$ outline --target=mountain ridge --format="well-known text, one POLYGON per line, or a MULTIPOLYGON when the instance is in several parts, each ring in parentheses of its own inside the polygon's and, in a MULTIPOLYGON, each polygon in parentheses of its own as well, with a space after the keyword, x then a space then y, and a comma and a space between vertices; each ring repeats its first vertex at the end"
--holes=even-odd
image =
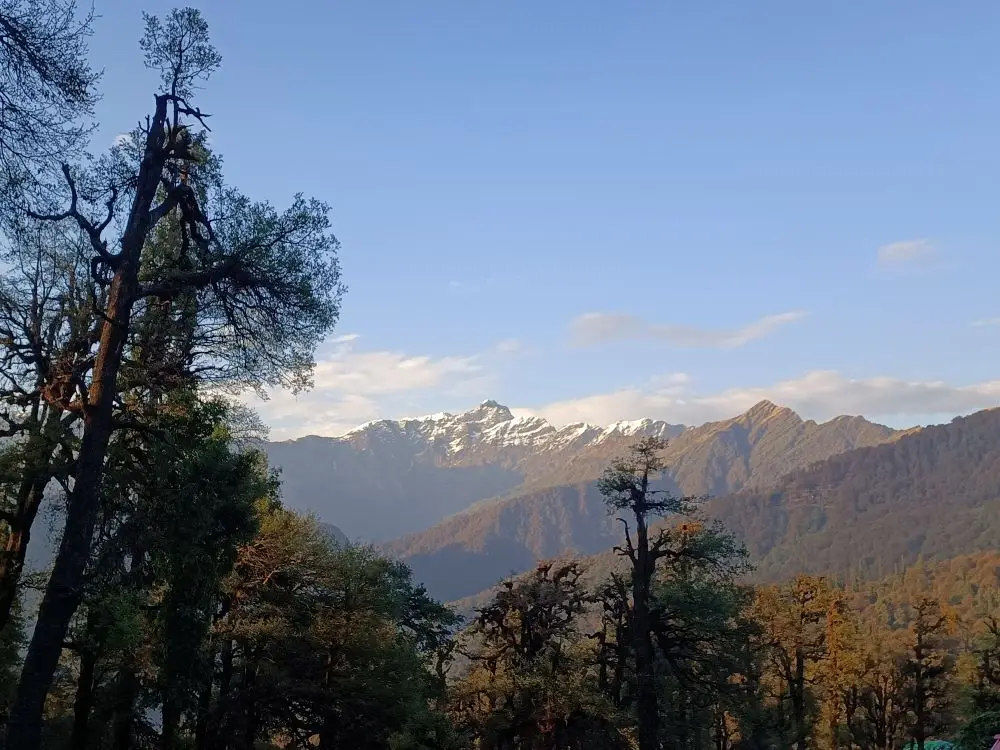
POLYGON ((336 438, 311 436, 263 445, 272 465, 282 470, 285 495, 292 507, 313 512, 339 526, 350 538, 383 542, 428 528, 477 504, 540 489, 595 480, 610 460, 624 452, 637 436, 655 435, 671 442, 671 460, 683 463, 681 475, 712 475, 713 482, 686 481, 700 492, 719 494, 743 486, 751 475, 770 472, 748 456, 761 433, 789 432, 791 442, 803 437, 808 444, 787 461, 795 467, 814 454, 814 434, 844 433, 818 452, 819 458, 861 444, 890 439, 895 430, 863 420, 851 423, 806 421, 787 408, 765 400, 733 419, 691 427, 650 419, 619 421, 602 428, 578 422, 558 428, 538 416, 515 416, 509 408, 491 400, 460 414, 441 413, 418 419, 379 420, 359 426, 336 438), (714 453, 701 444, 714 442, 714 453))

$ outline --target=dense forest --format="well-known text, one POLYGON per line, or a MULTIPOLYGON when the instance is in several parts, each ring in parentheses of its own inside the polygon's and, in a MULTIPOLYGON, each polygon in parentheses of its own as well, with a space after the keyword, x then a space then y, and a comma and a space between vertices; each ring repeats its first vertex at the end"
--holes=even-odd
MULTIPOLYGON (((200 12, 189 8, 146 18, 141 50, 146 67, 161 78, 148 117, 104 155, 85 153, 100 76, 85 63, 91 20, 67 0, 0 0, 0 225, 4 268, 0 284, 0 672, 0 729, 6 750, 344 748, 378 750, 784 749, 924 750, 940 738, 970 750, 987 748, 1000 728, 1000 557, 993 551, 931 563, 920 560, 888 577, 789 575, 770 585, 752 585, 753 559, 740 541, 694 501, 664 488, 668 446, 656 437, 640 440, 606 468, 597 485, 603 502, 623 523, 612 567, 558 559, 500 584, 468 620, 432 598, 405 565, 281 504, 281 478, 258 448, 265 428, 232 394, 251 389, 308 387, 317 346, 337 323, 344 289, 326 205, 297 195, 281 210, 228 186, 196 93, 221 62, 200 12), (35 575, 24 564, 46 502, 52 502, 61 535, 50 570, 35 575)), ((952 461, 965 511, 996 498, 976 452, 925 455, 899 448, 899 462, 952 461)), ((891 480, 868 495, 834 466, 826 480, 859 497, 859 509, 895 507, 891 480)), ((945 506, 952 484, 926 486, 945 506)))

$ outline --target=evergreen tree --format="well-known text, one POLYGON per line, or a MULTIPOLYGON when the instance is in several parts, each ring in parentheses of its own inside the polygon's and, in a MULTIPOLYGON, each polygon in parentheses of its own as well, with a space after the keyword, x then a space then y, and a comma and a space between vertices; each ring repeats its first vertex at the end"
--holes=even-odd
POLYGON ((797 576, 791 583, 781 586, 759 589, 755 610, 764 628, 767 653, 777 678, 777 696, 788 724, 788 745, 799 750, 804 750, 810 746, 817 706, 817 696, 814 688, 817 665, 828 657, 827 622, 833 600, 833 594, 826 579, 807 576, 797 576))
POLYGON ((945 641, 950 626, 948 617, 942 610, 938 601, 928 597, 922 597, 912 605, 913 620, 909 630, 909 647, 902 669, 904 681, 906 706, 910 715, 910 734, 913 739, 917 750, 924 750, 926 741, 937 731, 947 725, 951 696, 950 680, 954 662, 945 641))
POLYGON ((451 700, 453 715, 483 750, 582 750, 589 747, 623 748, 626 742, 616 727, 616 716, 612 706, 597 692, 591 645, 580 630, 588 607, 593 600, 580 581, 582 569, 573 561, 565 563, 542 563, 533 572, 517 580, 504 582, 493 600, 482 608, 466 636, 462 654, 471 661, 469 669, 455 687, 451 700))
POLYGON ((636 695, 635 706, 638 722, 639 750, 655 750, 659 745, 659 700, 656 679, 653 624, 650 613, 653 581, 658 560, 673 554, 668 533, 662 530, 650 539, 650 522, 659 516, 689 512, 692 498, 677 497, 656 483, 665 467, 661 455, 666 443, 656 438, 645 438, 637 443, 628 455, 613 462, 599 481, 599 487, 611 512, 628 514, 635 525, 635 542, 627 518, 620 518, 625 528, 625 545, 615 549, 628 559, 631 569, 631 606, 630 631, 635 669, 636 695))

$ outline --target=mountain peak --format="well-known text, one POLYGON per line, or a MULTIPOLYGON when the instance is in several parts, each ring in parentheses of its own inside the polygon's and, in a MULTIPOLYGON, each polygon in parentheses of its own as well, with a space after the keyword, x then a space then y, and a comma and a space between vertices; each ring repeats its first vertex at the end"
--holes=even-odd
POLYGON ((765 399, 758 402, 746 412, 743 416, 753 420, 765 420, 780 415, 794 414, 793 410, 778 405, 769 400, 765 399))
POLYGON ((461 417, 462 421, 483 421, 495 424, 513 419, 513 415, 509 408, 493 400, 488 400, 483 402, 478 406, 464 413, 461 417))

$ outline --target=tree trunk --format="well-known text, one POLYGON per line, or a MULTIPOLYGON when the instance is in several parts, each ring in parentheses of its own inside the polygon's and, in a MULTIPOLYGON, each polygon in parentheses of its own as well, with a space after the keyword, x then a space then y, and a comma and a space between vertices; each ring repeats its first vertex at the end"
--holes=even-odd
POLYGON ((162 750, 174 750, 177 742, 177 737, 181 715, 181 711, 178 703, 175 697, 171 695, 165 697, 163 701, 162 718, 161 745, 162 750))
POLYGON ((689 746, 688 717, 684 699, 679 694, 673 710, 676 723, 672 738, 672 743, 677 750, 688 750, 689 746))
POLYGON ((212 679, 210 676, 198 694, 197 717, 195 724, 194 739, 196 750, 207 750, 213 746, 210 742, 211 737, 209 729, 212 706, 212 679))
POLYGON ((120 673, 117 687, 114 713, 112 745, 113 750, 130 750, 132 742, 135 703, 138 696, 139 686, 139 679, 131 669, 125 669, 120 673))
POLYGON ((797 649, 795 656, 795 673, 791 688, 791 696, 793 712, 793 719, 795 734, 796 750, 805 750, 808 746, 808 735, 809 731, 806 713, 805 696, 805 658, 801 651, 797 649))
POLYGON ((30 541, 30 531, 42 499, 45 485, 39 487, 37 482, 29 480, 21 483, 18 494, 16 517, 8 524, 9 531, 0 561, 0 631, 9 623, 18 596, 18 585, 22 576, 27 549, 30 541))
POLYGON ((337 723, 332 713, 327 713, 323 720, 323 724, 319 733, 317 747, 323 750, 329 750, 336 747, 337 733, 337 723))
POLYGON ((6 750, 38 750, 45 700, 56 670, 70 622, 82 598, 86 567, 98 514, 106 454, 114 426, 114 405, 117 394, 117 380, 130 327, 131 313, 139 288, 138 276, 143 247, 152 225, 150 210, 159 188, 168 152, 163 146, 169 96, 157 95, 155 112, 149 124, 142 161, 137 175, 135 195, 123 233, 108 294, 89 386, 87 390, 82 437, 72 491, 69 495, 63 537, 39 610, 36 624, 26 657, 6 733, 6 750))
POLYGON ((242 747, 246 750, 253 750, 259 733, 260 723, 257 707, 256 692, 256 679, 257 667, 256 662, 247 651, 242 671, 242 691, 244 695, 240 708, 240 713, 242 721, 242 735, 243 743, 242 747))
POLYGON ((93 695, 94 681, 97 658, 96 653, 86 648, 80 655, 80 668, 74 705, 74 715, 70 743, 71 750, 86 750, 89 738, 89 720, 93 705, 93 695))
POLYGON ((85 572, 98 511, 99 488, 105 455, 110 435, 110 402, 107 423, 84 435, 76 484, 70 497, 63 538, 39 611, 35 628, 24 664, 8 727, 7 750, 35 750, 39 745, 42 715, 46 697, 56 670, 69 624, 81 600, 85 572))
POLYGON ((925 745, 927 722, 927 702, 925 692, 925 683, 923 666, 924 662, 924 655, 922 634, 918 632, 916 643, 914 647, 914 693, 913 704, 914 718, 913 737, 916 743, 917 750, 925 750, 925 745))
MULTIPOLYGON (((228 638, 223 641, 221 649, 221 664, 217 704, 217 708, 209 728, 209 738, 219 739, 227 729, 233 734, 235 729, 238 725, 239 708, 232 694, 232 685, 234 674, 234 663, 233 642, 228 638)), ((244 654, 244 658, 249 658, 248 654, 244 654)), ((208 747, 212 747, 212 743, 208 742, 208 747)))
POLYGON ((17 491, 15 503, 14 518, 8 522, 9 533, 0 560, 0 631, 9 622, 18 594, 18 586, 22 574, 32 527, 44 496, 44 492, 54 475, 52 463, 53 455, 63 428, 60 411, 47 405, 33 408, 33 416, 37 419, 41 413, 41 423, 36 432, 31 433, 22 448, 25 457, 24 474, 17 491))
POLYGON ((633 639, 636 663, 637 693, 637 709, 639 750, 659 750, 658 732, 659 728, 658 706, 654 670, 654 657, 649 610, 650 586, 652 575, 647 526, 644 509, 637 509, 635 513, 637 525, 636 567, 633 578, 633 639))

